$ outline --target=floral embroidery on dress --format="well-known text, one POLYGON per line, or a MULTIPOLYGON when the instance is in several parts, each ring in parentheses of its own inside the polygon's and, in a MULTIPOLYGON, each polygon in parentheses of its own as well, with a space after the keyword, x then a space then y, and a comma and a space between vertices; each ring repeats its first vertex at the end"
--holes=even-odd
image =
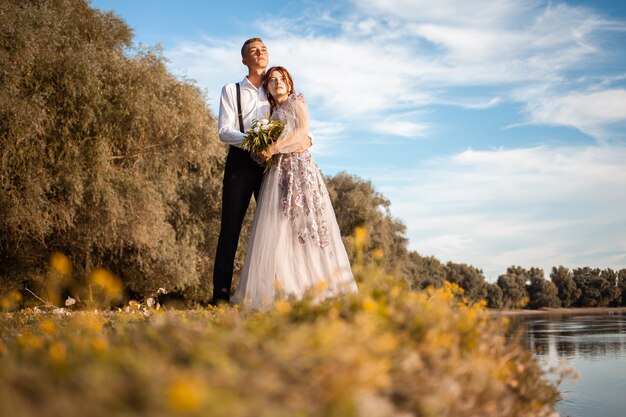
POLYGON ((283 215, 290 220, 296 231, 299 244, 305 244, 310 239, 323 248, 329 245, 328 227, 323 217, 325 210, 325 198, 327 191, 321 177, 315 175, 316 168, 307 151, 300 154, 285 154, 280 156, 280 161, 278 165, 279 173, 280 200, 283 215), (308 156, 301 156, 308 153, 308 156))
MULTIPOLYGON (((299 243, 305 244, 309 239, 323 248, 329 245, 329 229, 323 217, 325 210, 327 191, 322 178, 316 165, 308 151, 298 153, 281 154, 277 165, 278 173, 278 185, 280 189, 280 202, 283 215, 291 221, 299 243)), ((280 106, 271 117, 285 122, 286 130, 290 127, 286 122, 289 118, 288 112, 289 106, 280 106)))

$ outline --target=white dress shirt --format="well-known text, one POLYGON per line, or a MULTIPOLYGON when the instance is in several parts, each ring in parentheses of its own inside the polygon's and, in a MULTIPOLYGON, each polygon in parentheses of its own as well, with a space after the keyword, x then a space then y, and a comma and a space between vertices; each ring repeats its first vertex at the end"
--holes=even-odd
MULTIPOLYGON (((218 134, 221 141, 227 144, 240 147, 246 134, 240 131, 237 107, 236 87, 234 83, 224 85, 221 91, 218 125, 218 134)), ((270 106, 264 87, 256 88, 246 77, 240 82, 241 90, 241 102, 244 132, 248 131, 252 125, 254 119, 258 120, 269 116, 270 106)))

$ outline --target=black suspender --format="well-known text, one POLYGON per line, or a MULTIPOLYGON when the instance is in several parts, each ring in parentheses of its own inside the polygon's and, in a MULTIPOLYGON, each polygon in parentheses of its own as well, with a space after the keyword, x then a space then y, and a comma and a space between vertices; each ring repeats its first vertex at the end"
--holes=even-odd
POLYGON ((243 125, 242 109, 241 102, 241 97, 240 84, 236 83, 237 104, 238 115, 240 131, 243 133, 245 133, 243 125))

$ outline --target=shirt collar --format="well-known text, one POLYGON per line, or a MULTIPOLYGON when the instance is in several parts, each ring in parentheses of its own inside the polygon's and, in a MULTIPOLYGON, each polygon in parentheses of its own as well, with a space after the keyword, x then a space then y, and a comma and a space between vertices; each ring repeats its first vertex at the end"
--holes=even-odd
POLYGON ((251 88, 257 91, 264 91, 262 86, 258 88, 253 85, 248 79, 245 75, 243 79, 240 83, 241 87, 244 88, 251 88))

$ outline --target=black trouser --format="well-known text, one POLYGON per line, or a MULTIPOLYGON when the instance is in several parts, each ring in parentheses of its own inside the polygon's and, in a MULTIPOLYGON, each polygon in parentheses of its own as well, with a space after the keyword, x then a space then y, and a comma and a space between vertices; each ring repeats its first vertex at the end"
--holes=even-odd
POLYGON ((263 168, 252 160, 248 152, 234 146, 230 146, 226 162, 223 183, 221 226, 219 238, 216 252, 213 279, 213 302, 221 300, 229 301, 235 257, 242 224, 253 193, 257 201, 263 176, 263 168))

